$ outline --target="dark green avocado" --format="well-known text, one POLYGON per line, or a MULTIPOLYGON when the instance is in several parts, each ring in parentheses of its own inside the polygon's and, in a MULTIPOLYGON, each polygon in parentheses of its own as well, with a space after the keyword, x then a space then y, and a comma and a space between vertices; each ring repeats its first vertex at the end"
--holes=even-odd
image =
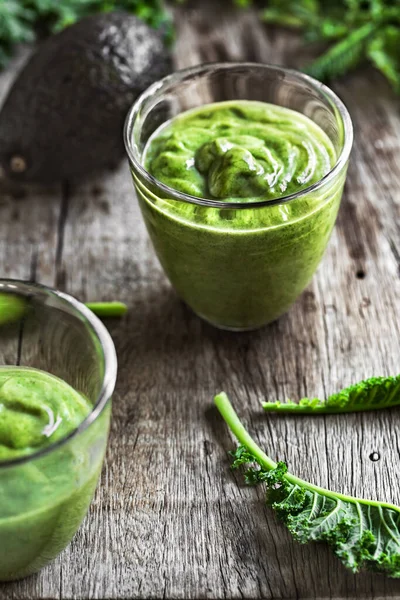
POLYGON ((163 42, 162 35, 134 16, 121 12, 115 12, 87 17, 42 43, 17 78, 0 112, 0 164, 8 178, 22 182, 51 183, 82 178, 98 170, 115 165, 123 154, 122 130, 127 111, 137 96, 153 82, 172 71, 171 57, 163 42))

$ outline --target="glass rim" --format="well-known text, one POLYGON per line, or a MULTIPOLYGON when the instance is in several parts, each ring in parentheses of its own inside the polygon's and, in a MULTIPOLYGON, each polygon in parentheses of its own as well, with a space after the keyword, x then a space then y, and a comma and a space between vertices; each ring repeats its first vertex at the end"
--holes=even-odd
POLYGON ((332 180, 335 176, 346 164, 349 158, 353 142, 353 127, 351 118, 345 105, 342 101, 329 87, 310 76, 298 70, 267 63, 247 62, 210 62, 179 70, 157 81, 148 87, 134 102, 129 110, 125 120, 123 136, 125 146, 130 162, 148 184, 157 188, 173 199, 198 205, 219 208, 250 209, 287 203, 316 191, 332 180), (282 72, 307 83, 313 88, 326 97, 337 110, 342 121, 344 136, 342 149, 334 165, 325 176, 313 184, 297 192, 277 198, 248 202, 232 202, 207 198, 200 198, 176 190, 159 181, 145 169, 141 163, 137 146, 133 143, 132 134, 136 119, 144 103, 158 91, 167 90, 169 86, 216 69, 228 70, 242 67, 264 69, 270 71, 282 72))
POLYGON ((104 374, 101 389, 91 411, 83 421, 72 431, 66 436, 44 448, 38 450, 31 454, 0 461, 0 470, 35 460, 53 452, 83 432, 93 423, 97 420, 114 392, 117 375, 117 357, 114 343, 107 329, 97 316, 87 307, 71 295, 65 293, 40 284, 22 280, 14 279, 0 278, 0 289, 8 288, 10 292, 16 294, 19 286, 26 286, 46 291, 49 295, 53 295, 62 300, 65 305, 70 305, 91 327, 100 343, 104 359, 104 374))

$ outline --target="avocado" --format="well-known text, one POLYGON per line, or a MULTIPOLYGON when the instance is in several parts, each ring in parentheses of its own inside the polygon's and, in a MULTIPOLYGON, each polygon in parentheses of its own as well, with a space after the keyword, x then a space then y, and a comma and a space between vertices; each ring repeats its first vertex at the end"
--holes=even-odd
POLYGON ((135 16, 122 12, 111 12, 87 17, 43 42, 20 73, 10 91, 0 113, 0 165, 8 178, 21 182, 32 182, 44 184, 83 178, 95 171, 116 165, 123 154, 122 130, 126 113, 137 96, 153 82, 172 71, 172 60, 161 33, 151 28, 135 16))

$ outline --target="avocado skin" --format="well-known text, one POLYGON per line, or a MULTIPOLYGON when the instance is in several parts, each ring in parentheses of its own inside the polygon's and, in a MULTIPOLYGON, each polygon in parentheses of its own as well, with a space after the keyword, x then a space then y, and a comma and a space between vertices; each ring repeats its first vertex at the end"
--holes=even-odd
POLYGON ((87 17, 43 42, 20 73, 10 91, 0 113, 0 163, 7 177, 16 181, 46 184, 83 178, 98 170, 115 166, 124 154, 122 135, 124 119, 129 108, 138 95, 152 83, 172 71, 171 57, 163 42, 162 35, 134 16, 120 11, 87 17), (12 172, 10 161, 14 156, 23 157, 27 169, 20 173, 12 172))

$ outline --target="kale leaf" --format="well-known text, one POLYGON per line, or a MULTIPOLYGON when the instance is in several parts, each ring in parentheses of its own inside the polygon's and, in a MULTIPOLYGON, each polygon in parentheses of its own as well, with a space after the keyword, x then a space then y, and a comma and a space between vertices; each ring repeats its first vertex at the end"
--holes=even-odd
POLYGON ((400 404, 400 375, 392 377, 373 377, 360 382, 342 390, 330 396, 325 400, 321 400, 317 398, 303 398, 297 403, 290 400, 283 402, 263 402, 264 410, 271 412, 306 414, 357 412, 362 411, 375 410, 392 407, 400 404))
POLYGON ((241 423, 226 394, 222 393, 215 397, 215 403, 221 415, 240 444, 233 454, 233 469, 243 465, 250 465, 245 474, 246 482, 252 484, 264 483, 267 489, 267 504, 271 506, 296 540, 301 543, 316 542, 325 542, 331 547, 334 553, 348 569, 356 573, 363 568, 396 578, 400 578, 400 507, 386 503, 355 498, 318 487, 289 473, 286 464, 282 462, 276 463, 260 449, 241 423))

